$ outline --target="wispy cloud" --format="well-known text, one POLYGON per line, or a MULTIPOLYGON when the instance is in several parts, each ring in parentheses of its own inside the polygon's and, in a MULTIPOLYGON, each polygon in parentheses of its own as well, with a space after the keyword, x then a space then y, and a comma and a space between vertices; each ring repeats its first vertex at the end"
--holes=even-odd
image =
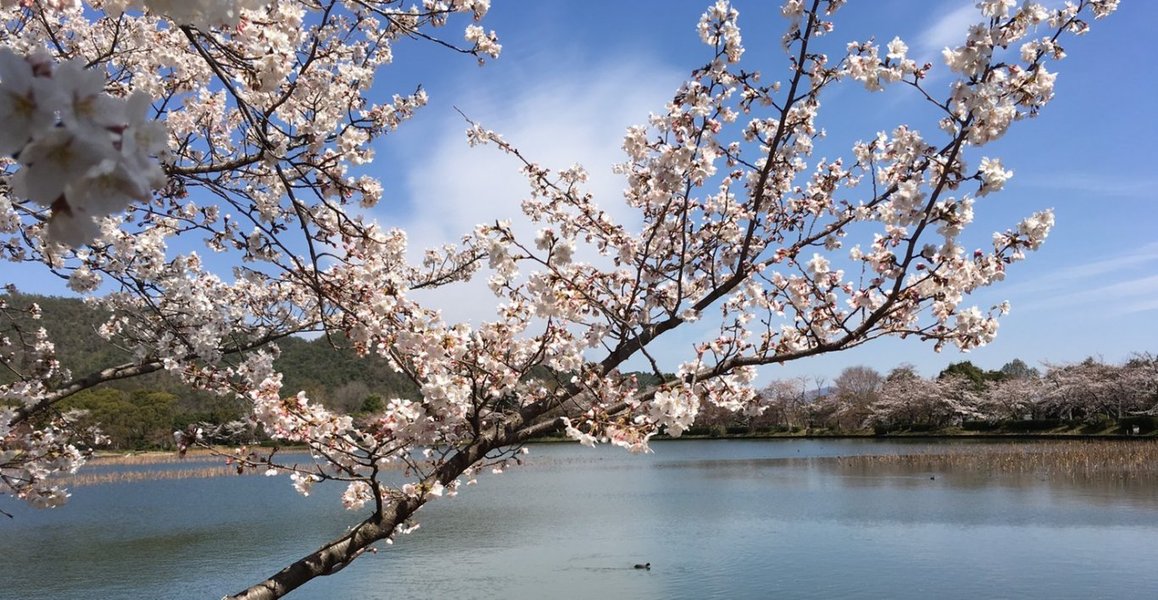
POLYGON ((1013 298, 1020 298, 1016 306, 1023 310, 1067 308, 1086 306, 1091 310, 1106 314, 1123 315, 1158 309, 1158 275, 1150 275, 1158 269, 1158 243, 1150 243, 1131 252, 1108 258, 1104 258, 1073 266, 1067 269, 1005 288, 1002 292, 1013 298))
POLYGON ((1158 241, 1140 247, 1130 252, 1106 258, 1100 258, 1081 264, 1071 266, 1064 270, 1008 288, 1023 292, 1073 286, 1074 282, 1096 280, 1111 274, 1148 264, 1158 265, 1158 241))
POLYGON ((1131 303, 1125 304, 1119 308, 1118 312, 1122 314, 1132 314, 1140 312, 1154 311, 1158 311, 1158 295, 1151 294, 1150 297, 1131 303))
POLYGON ((1115 315, 1122 315, 1158 307, 1152 300, 1158 296, 1158 275, 1137 278, 1092 288, 1086 288, 1079 291, 1050 296, 1033 303, 1025 308, 1044 308, 1071 307, 1082 305, 1092 305, 1099 311, 1115 315))
POLYGON ((956 8, 946 12, 926 27, 916 38, 916 45, 917 55, 925 60, 938 55, 943 48, 957 46, 964 42, 966 33, 971 25, 979 21, 980 15, 973 1, 962 4, 956 8))
POLYGON ((1023 178, 1014 178, 1019 184, 1039 188, 1080 192, 1084 195, 1094 194, 1103 197, 1130 198, 1155 198, 1158 194, 1158 177, 1132 177, 1114 174, 1070 172, 1030 175, 1023 178))

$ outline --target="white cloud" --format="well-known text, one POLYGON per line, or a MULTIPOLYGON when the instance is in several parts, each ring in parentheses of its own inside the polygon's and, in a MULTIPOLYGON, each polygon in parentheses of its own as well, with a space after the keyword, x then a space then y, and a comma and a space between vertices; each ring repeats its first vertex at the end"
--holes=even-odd
MULTIPOLYGON (((682 78, 680 74, 646 63, 618 62, 613 66, 600 65, 537 77, 529 85, 504 87, 498 92, 489 92, 489 100, 465 109, 467 116, 484 127, 499 132, 529 159, 554 170, 580 163, 590 172, 588 190, 613 219, 630 224, 635 219, 621 199, 625 181, 611 172, 611 165, 622 160, 621 141, 626 126, 645 122, 650 112, 662 110, 682 78)), ((528 185, 519 171, 521 163, 492 146, 469 148, 464 133, 469 125, 455 114, 433 130, 427 142, 409 164, 404 186, 411 205, 406 215, 388 219, 408 231, 413 256, 419 256, 422 249, 458 240, 479 224, 509 219, 515 223, 515 231, 531 241, 535 227, 527 223, 520 210, 520 201, 528 196, 528 185)), ((482 276, 477 281, 430 292, 429 301, 442 308, 445 319, 477 321, 494 318, 494 302, 482 276)))

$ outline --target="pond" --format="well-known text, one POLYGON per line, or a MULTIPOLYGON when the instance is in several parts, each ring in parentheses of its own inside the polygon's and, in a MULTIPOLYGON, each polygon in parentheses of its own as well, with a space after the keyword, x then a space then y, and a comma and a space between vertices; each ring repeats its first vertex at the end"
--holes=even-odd
MULTIPOLYGON (((612 448, 590 449, 571 444, 534 445, 524 467, 482 477, 454 499, 438 499, 420 512, 422 528, 330 577, 317 579, 289 596, 296 599, 527 598, 1039 598, 1158 597, 1158 486, 1151 479, 1065 476, 935 467, 920 464, 859 462, 825 457, 919 454, 985 442, 794 440, 656 442, 652 455, 630 455, 612 448), (650 561, 651 570, 633 570, 632 565, 650 561)), ((0 508, 15 515, 0 521, 5 557, 0 564, 0 599, 219 598, 260 580, 338 534, 359 518, 340 507, 341 486, 318 485, 308 498, 294 494, 286 477, 249 476, 143 481, 77 487, 65 508, 35 512, 4 498, 0 508)))

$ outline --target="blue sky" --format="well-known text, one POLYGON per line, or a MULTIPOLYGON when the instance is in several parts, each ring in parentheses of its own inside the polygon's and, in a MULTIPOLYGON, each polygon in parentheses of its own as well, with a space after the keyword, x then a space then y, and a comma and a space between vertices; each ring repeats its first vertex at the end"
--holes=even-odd
MULTIPOLYGON (((967 359, 992 370, 1017 357, 1031 364, 1077 361, 1091 355, 1118 362, 1136 351, 1158 351, 1158 205, 1155 201, 1158 122, 1151 109, 1158 94, 1158 74, 1150 41, 1158 3, 1125 1, 1114 16, 1094 23, 1090 34, 1065 42, 1069 57, 1051 68, 1060 72, 1056 98, 1037 119, 1017 124, 1005 138, 985 149, 983 155, 1000 157, 1016 174, 1003 192, 980 200, 971 236, 977 246, 1036 210, 1053 207, 1058 224, 1043 248, 1012 268, 1007 281, 972 297, 983 308, 1008 298, 1013 305, 994 344, 964 355, 951 349, 935 355, 929 343, 882 339, 855 350, 763 370, 762 380, 799 376, 834 377, 847 365, 865 364, 883 371, 908 361, 930 376, 951 362, 967 359)), ((613 213, 622 184, 608 173, 618 157, 623 127, 644 121, 649 111, 659 111, 686 74, 708 58, 693 29, 705 1, 634 2, 495 2, 484 24, 497 31, 504 46, 501 58, 477 69, 465 58, 425 52, 397 65, 400 71, 419 70, 432 101, 419 117, 382 146, 382 158, 401 168, 405 181, 379 218, 409 227, 414 241, 455 238, 468 224, 517 214, 517 201, 525 192, 512 162, 491 149, 466 149, 463 123, 453 106, 520 146, 533 159, 556 168, 580 162, 590 170, 597 201, 613 213)), ((838 13, 833 44, 872 36, 884 43, 897 34, 908 42, 912 55, 940 65, 940 49, 963 40, 966 27, 980 16, 972 0, 876 0, 850 3, 838 13)), ((924 109, 909 90, 898 88, 873 96, 851 85, 826 97, 822 117, 834 152, 846 151, 848 143, 907 121, 931 133, 935 126, 920 119, 924 109)), ((748 58, 771 78, 783 64, 777 41, 784 25, 771 2, 738 2, 748 58)), ((481 318, 475 294, 438 297, 449 317, 481 318)), ((672 339, 662 352, 674 361, 685 354, 687 340, 672 339)), ((942 68, 931 86, 948 81, 942 68)))
MULTIPOLYGON (((999 157, 1016 174, 1002 193, 979 200, 972 235, 976 247, 1033 211, 1053 207, 1058 224, 1043 248, 1012 268, 1006 282, 972 297, 982 308, 1008 298, 1013 305, 994 344, 965 355, 949 350, 935 355, 929 343, 881 339, 859 349, 763 370, 762 380, 800 376, 834 377, 847 365, 867 365, 883 371, 908 361, 930 376, 951 362, 967 359, 992 370, 1017 357, 1031 364, 1075 361, 1091 355, 1118 362, 1136 351, 1158 351, 1158 206, 1155 202, 1158 123, 1153 111, 1158 84, 1151 29, 1158 16, 1158 2, 1124 2, 1116 15, 1095 23, 1089 35, 1065 42, 1069 57, 1050 69, 1060 71, 1056 98, 1038 119, 1017 124, 1009 134, 982 154, 999 157)), ((383 92, 410 92, 420 82, 431 96, 430 105, 379 145, 377 162, 369 170, 382 178, 388 193, 376 216, 384 225, 406 227, 416 247, 456 240, 479 222, 515 217, 525 189, 513 161, 488 148, 466 148, 464 123, 456 108, 520 146, 530 157, 554 168, 581 162, 592 174, 591 187, 598 202, 616 216, 629 214, 616 207, 623 182, 610 174, 625 127, 644 121, 650 111, 659 111, 689 71, 710 58, 694 31, 707 0, 536 2, 497 0, 482 25, 499 33, 503 56, 478 68, 472 58, 411 41, 396 48, 397 62, 377 78, 383 92)), ((937 65, 930 87, 947 82, 938 51, 963 39, 966 26, 979 17, 971 0, 854 0, 838 13, 833 45, 874 37, 883 44, 898 34, 911 46, 910 55, 937 65)), ((935 126, 910 90, 899 88, 871 95, 851 83, 825 97, 821 120, 831 137, 816 155, 846 153, 849 143, 906 122, 932 134, 935 126)), ((750 62, 771 80, 785 71, 778 40, 784 26, 775 3, 736 1, 750 62)), ((480 320, 491 316, 472 288, 433 296, 449 318, 480 320)), ((23 290, 62 293, 61 286, 32 280, 27 271, 3 264, 2 280, 15 280, 23 290)), ((669 365, 685 356, 690 339, 672 338, 661 351, 669 365)), ((462 21, 442 29, 442 35, 459 37, 462 21)))

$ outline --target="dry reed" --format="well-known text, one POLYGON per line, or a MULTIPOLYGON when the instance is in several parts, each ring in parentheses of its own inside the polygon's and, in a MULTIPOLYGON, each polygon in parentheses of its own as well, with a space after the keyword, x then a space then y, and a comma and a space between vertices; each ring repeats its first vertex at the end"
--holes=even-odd
MULTIPOLYGON (((161 469, 95 472, 85 472, 62 478, 58 481, 63 485, 69 487, 78 487, 104 484, 159 480, 206 478, 228 476, 237 476, 237 470, 235 466, 218 465, 197 468, 177 469, 161 469)), ((257 471, 248 470, 244 474, 253 474, 257 471)))
POLYGON ((148 465, 177 463, 193 461, 200 462, 219 459, 220 455, 204 449, 190 449, 184 457, 180 456, 176 451, 157 451, 133 452, 122 454, 110 454, 106 453, 98 454, 89 460, 88 464, 93 466, 112 465, 148 465))
MULTIPOLYGON (((920 472, 948 472, 1002 475, 1032 475, 1045 478, 1158 480, 1158 440, 1141 441, 1063 441, 1007 442, 953 445, 907 449, 904 453, 799 459, 789 459, 836 466, 840 471, 879 475, 920 472)), ((237 476, 236 465, 206 463, 222 459, 206 451, 180 459, 175 453, 154 453, 94 457, 90 464, 98 467, 103 466, 176 464, 185 461, 200 465, 194 468, 89 471, 60 479, 61 484, 72 487, 137 481, 237 476)), ((245 474, 259 474, 260 470, 246 469, 245 474)))
POLYGON ((842 469, 876 472, 902 471, 944 471, 1018 475, 1029 474, 1049 478, 1071 478, 1158 479, 1158 441, 1057 441, 1049 442, 977 444, 932 448, 899 454, 842 457, 835 459, 842 469))

